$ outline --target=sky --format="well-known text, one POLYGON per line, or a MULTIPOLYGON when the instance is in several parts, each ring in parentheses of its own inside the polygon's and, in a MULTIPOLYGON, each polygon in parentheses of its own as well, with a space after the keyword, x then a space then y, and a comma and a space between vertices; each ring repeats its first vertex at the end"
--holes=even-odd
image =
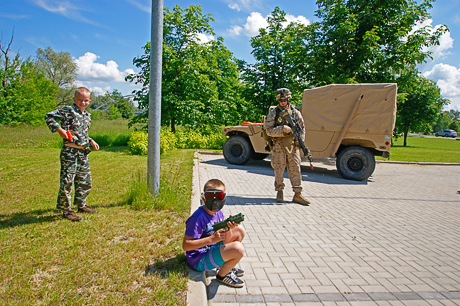
MULTIPOLYGON (((151 26, 151 8, 152 0, 0 0, 0 41, 4 47, 13 39, 8 55, 20 54, 21 58, 35 58, 37 49, 50 47, 56 52, 68 52, 76 63, 78 68, 77 85, 87 87, 96 94, 103 94, 116 89, 126 96, 140 87, 124 81, 125 76, 140 71, 133 64, 133 59, 143 54, 143 46, 150 40, 151 26)), ((224 39, 224 43, 234 56, 249 63, 254 63, 249 40, 252 36, 257 35, 259 27, 265 27, 266 19, 276 6, 286 12, 288 20, 294 20, 307 24, 317 21, 315 14, 317 8, 315 0, 286 0, 282 1, 266 0, 186 0, 180 1, 164 0, 163 5, 172 9, 177 4, 184 8, 192 4, 201 5, 204 14, 211 14, 214 20, 211 24, 216 34, 214 37, 202 37, 203 42, 220 36, 224 39)), ((444 24, 451 30, 441 38, 440 45, 432 48, 433 59, 418 67, 423 75, 437 83, 443 96, 452 102, 445 109, 460 110, 460 0, 437 0, 430 11, 431 18, 426 23, 434 28, 444 24)))

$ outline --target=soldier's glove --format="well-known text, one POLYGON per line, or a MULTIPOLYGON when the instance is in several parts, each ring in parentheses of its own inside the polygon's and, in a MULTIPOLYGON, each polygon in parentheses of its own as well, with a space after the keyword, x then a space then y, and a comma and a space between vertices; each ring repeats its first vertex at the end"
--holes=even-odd
POLYGON ((283 125, 283 133, 286 135, 288 135, 292 134, 292 130, 291 127, 290 127, 287 125, 283 125))

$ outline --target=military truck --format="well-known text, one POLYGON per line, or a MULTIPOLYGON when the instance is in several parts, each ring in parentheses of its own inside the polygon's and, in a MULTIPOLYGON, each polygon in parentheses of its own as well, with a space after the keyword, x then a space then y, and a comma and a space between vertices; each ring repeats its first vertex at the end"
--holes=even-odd
MULTIPOLYGON (((375 171, 375 156, 388 157, 395 125, 396 115, 397 83, 378 83, 374 84, 333 84, 311 89, 304 89, 301 110, 304 119, 306 132, 304 141, 314 159, 329 158, 336 158, 336 166, 339 173, 343 178, 360 181, 367 179, 375 171)), ((223 154, 228 163, 241 165, 246 163, 251 159, 260 160, 269 156, 270 152, 264 128, 265 115, 260 123, 245 122, 241 125, 225 127, 224 135, 229 136, 223 147, 223 154)))

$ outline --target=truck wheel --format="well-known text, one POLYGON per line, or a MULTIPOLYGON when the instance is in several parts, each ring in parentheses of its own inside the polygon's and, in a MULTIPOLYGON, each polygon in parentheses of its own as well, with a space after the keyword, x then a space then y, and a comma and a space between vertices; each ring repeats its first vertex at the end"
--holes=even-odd
POLYGON ((253 149, 246 137, 240 136, 230 136, 226 141, 223 146, 223 153, 225 158, 228 163, 233 164, 241 165, 247 163, 250 159, 253 153, 253 149))
POLYGON ((374 172, 375 168, 375 158, 371 152, 365 148, 360 146, 351 146, 346 148, 340 152, 337 158, 336 165, 338 171, 341 176, 347 179, 360 181, 366 179, 374 172))
POLYGON ((252 159, 257 160, 262 160, 268 157, 269 155, 270 154, 262 153, 255 153, 255 151, 252 155, 252 159))

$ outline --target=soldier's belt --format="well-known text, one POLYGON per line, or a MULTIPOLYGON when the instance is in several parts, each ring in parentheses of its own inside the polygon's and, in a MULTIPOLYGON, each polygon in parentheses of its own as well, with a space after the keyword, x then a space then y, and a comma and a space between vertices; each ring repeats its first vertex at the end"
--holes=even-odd
POLYGON ((85 150, 85 147, 83 146, 77 145, 73 143, 66 143, 65 146, 66 146, 79 149, 85 150))

